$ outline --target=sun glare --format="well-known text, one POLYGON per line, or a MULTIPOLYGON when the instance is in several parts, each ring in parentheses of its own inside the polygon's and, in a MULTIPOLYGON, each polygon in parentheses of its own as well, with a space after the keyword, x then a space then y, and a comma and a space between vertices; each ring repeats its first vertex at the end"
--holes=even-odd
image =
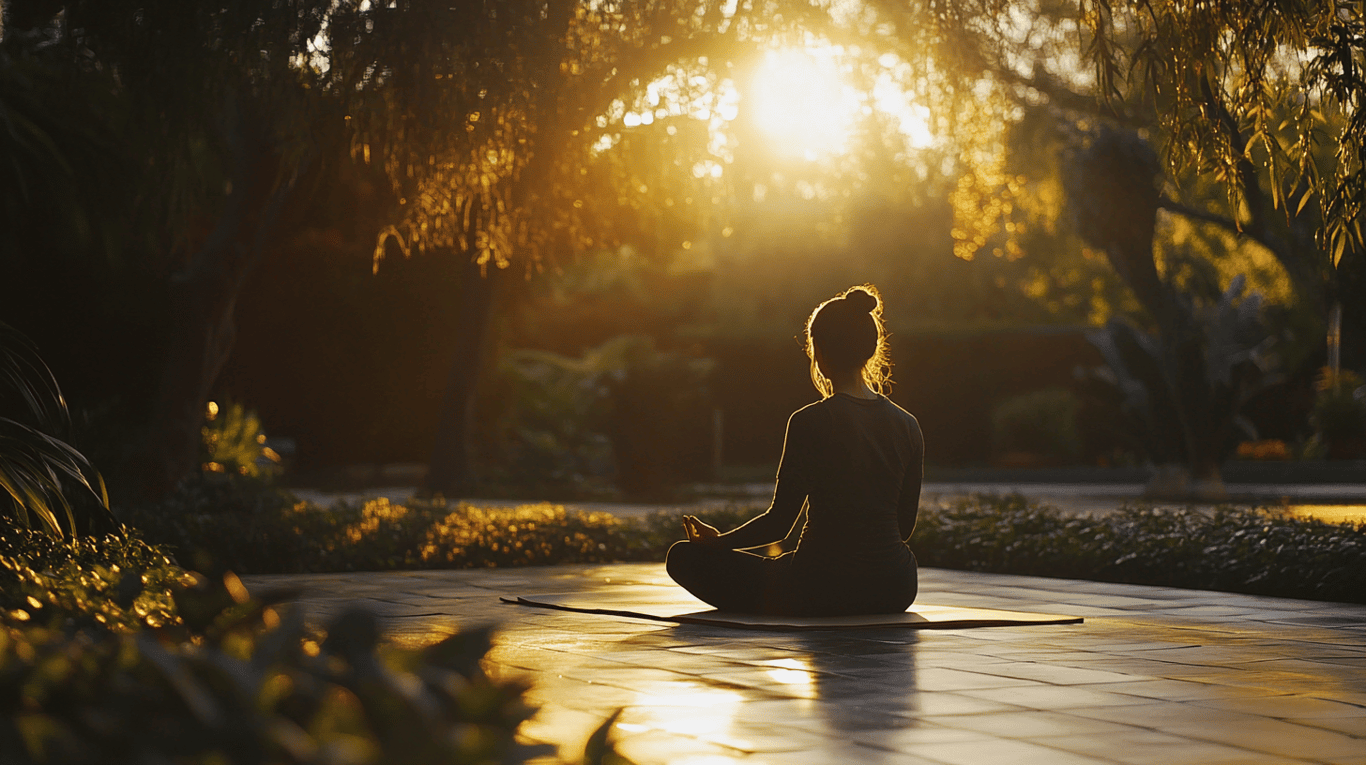
POLYGON ((858 120, 875 109, 891 117, 912 148, 924 148, 933 142, 928 110, 916 103, 893 76, 900 61, 880 61, 887 69, 877 80, 871 93, 862 93, 848 82, 841 71, 841 49, 828 45, 810 45, 805 47, 769 51, 751 77, 740 109, 749 109, 749 117, 778 153, 810 160, 841 154, 847 150, 858 120))
POLYGON ((824 162, 851 152, 860 122, 877 114, 880 125, 898 131, 907 149, 922 149, 936 142, 928 109, 918 103, 909 85, 917 79, 910 65, 892 53, 881 55, 874 64, 859 55, 815 39, 805 45, 767 51, 747 75, 734 80, 708 72, 704 60, 697 69, 678 65, 653 82, 635 100, 615 100, 595 121, 605 131, 591 147, 594 155, 611 150, 621 138, 621 130, 650 130, 663 119, 671 136, 675 133, 674 119, 685 117, 707 123, 709 159, 696 161, 691 168, 695 178, 721 178, 737 144, 733 130, 743 124, 757 135, 770 158, 782 162, 824 162), (856 86, 848 72, 867 73, 871 78, 856 86))
POLYGON ((843 81, 831 49, 814 51, 791 48, 767 53, 752 78, 742 109, 747 106, 756 125, 780 152, 814 159, 819 156, 840 153, 845 149, 860 107, 857 93, 843 81))

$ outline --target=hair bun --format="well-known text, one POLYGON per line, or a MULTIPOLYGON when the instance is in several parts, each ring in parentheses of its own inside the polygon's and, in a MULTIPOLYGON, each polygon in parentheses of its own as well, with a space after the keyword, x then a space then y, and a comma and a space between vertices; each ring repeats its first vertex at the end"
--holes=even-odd
POLYGON ((872 294, 866 290, 860 287, 850 289, 842 298, 847 301, 851 307, 863 313, 872 313, 877 306, 877 298, 872 294))

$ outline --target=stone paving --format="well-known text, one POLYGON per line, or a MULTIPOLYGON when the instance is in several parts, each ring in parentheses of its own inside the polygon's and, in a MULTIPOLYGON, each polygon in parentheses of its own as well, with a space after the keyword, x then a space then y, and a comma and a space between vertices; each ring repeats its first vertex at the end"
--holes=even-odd
POLYGON ((385 617, 392 640, 427 642, 458 626, 496 622, 502 627, 486 667, 495 676, 528 678, 534 685, 528 696, 541 710, 523 729, 527 740, 558 744, 563 761, 578 761, 587 735, 618 707, 625 709, 613 733, 621 753, 644 765, 721 765, 725 763, 955 765, 1114 763, 1328 763, 1366 765, 1366 607, 1173 589, 922 569, 920 603, 1080 615, 1085 624, 945 630, 881 629, 800 633, 722 629, 545 610, 500 603, 497 597, 630 586, 670 586, 660 563, 540 568, 244 577, 251 589, 302 585, 310 618, 323 619, 357 600, 385 617))

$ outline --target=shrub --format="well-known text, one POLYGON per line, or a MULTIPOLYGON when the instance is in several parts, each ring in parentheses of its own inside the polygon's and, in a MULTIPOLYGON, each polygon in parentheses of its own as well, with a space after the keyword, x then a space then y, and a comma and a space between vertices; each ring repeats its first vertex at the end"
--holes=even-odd
MULTIPOLYGON (((1265 510, 1230 507, 1170 510, 1128 506, 1099 517, 1076 516, 1013 496, 975 496, 944 507, 923 507, 911 546, 923 566, 1219 590, 1366 603, 1366 525, 1334 524, 1265 510)), ((150 539, 190 556, 249 573, 289 573, 370 570, 493 567, 663 560, 670 545, 682 538, 681 511, 660 511, 643 518, 618 518, 605 513, 584 513, 549 504, 489 508, 421 501, 400 505, 381 500, 321 507, 306 503, 258 504, 256 511, 244 513, 194 511, 178 514, 146 510, 132 519, 150 539)), ((721 530, 734 527, 760 511, 756 507, 730 506, 697 514, 721 530)))
MULTIPOLYGON (((527 686, 518 681, 493 681, 480 670, 492 637, 488 628, 459 633, 419 650, 383 645, 377 618, 360 610, 347 611, 322 630, 304 625, 301 611, 280 603, 289 593, 254 601, 235 575, 227 571, 208 576, 179 569, 164 551, 133 536, 60 540, 43 533, 7 525, 0 536, 0 763, 66 765, 138 762, 379 763, 515 763, 546 754, 552 747, 517 744, 516 729, 533 711, 522 699, 527 686)), ((592 735, 585 761, 631 764, 607 740, 615 714, 592 735)))
POLYGON ((0 628, 0 757, 5 763, 247 762, 270 763, 517 763, 545 753, 546 748, 521 745, 514 740, 516 729, 533 711, 524 703, 522 683, 490 680, 479 665, 491 642, 488 629, 461 633, 421 650, 404 650, 382 645, 376 617, 360 611, 345 612, 320 633, 305 627, 298 609, 279 609, 251 599, 231 574, 220 578, 193 576, 193 585, 175 591, 176 606, 184 618, 177 626, 95 634, 13 624, 0 628))
POLYGON ((922 565, 990 572, 1063 577, 1351 602, 1366 602, 1366 525, 1340 524, 1290 516, 1270 510, 1232 507, 1168 509, 1129 506, 1099 517, 1075 516, 1010 495, 1005 497, 975 496, 944 508, 923 510, 911 545, 922 565))
MULTIPOLYGON (((327 508, 307 503, 291 503, 276 493, 277 502, 258 501, 250 512, 216 512, 186 504, 186 494, 179 495, 174 513, 159 505, 130 512, 127 519, 151 539, 168 545, 183 555, 202 555, 220 565, 245 573, 285 573, 433 568, 460 568, 660 560, 671 543, 681 538, 680 514, 662 513, 648 520, 624 520, 605 513, 581 513, 551 503, 489 508, 416 500, 400 506, 382 498, 362 503, 341 502, 327 508)), ((749 516, 736 507, 703 515, 721 525, 736 525, 749 516)))
POLYGON ((606 379, 624 364, 610 345, 588 351, 579 359, 544 351, 523 349, 507 351, 500 359, 495 397, 490 408, 496 413, 493 440, 498 446, 498 458, 509 479, 525 485, 578 485, 586 482, 609 481, 616 470, 612 450, 606 435, 606 413, 610 407, 606 379))
POLYGON ((710 382, 715 362, 657 348, 652 338, 644 335, 620 335, 574 358, 545 351, 524 349, 509 351, 503 356, 491 409, 496 412, 493 438, 509 478, 523 486, 591 488, 610 478, 626 493, 656 495, 670 491, 681 483, 706 477, 711 467, 711 416, 710 382))
POLYGON ((39 624, 59 630, 100 629, 128 630, 143 626, 160 627, 177 621, 170 589, 185 582, 187 574, 177 566, 166 550, 133 536, 87 537, 61 540, 42 532, 19 527, 0 519, 0 609, 6 622, 39 624))
POLYGON ((293 496, 264 479, 231 472, 204 471, 182 479, 171 492, 154 505, 139 508, 115 507, 120 516, 133 517, 148 513, 179 515, 201 513, 246 515, 278 512, 295 504, 293 496))
POLYGON ((259 417, 238 403, 231 403, 221 410, 217 403, 211 401, 206 405, 205 424, 201 429, 203 447, 202 466, 205 472, 260 478, 272 476, 279 471, 280 456, 266 444, 266 437, 261 428, 259 417))
POLYGON ((1324 368, 1315 386, 1318 393, 1310 418, 1315 431, 1316 445, 1330 458, 1357 458, 1366 457, 1366 400, 1360 397, 1366 393, 1362 378, 1353 372, 1344 370, 1334 374, 1330 368, 1324 368))
POLYGON ((1078 399, 1071 391, 1061 388, 1047 388, 1007 399, 995 406, 992 413, 993 443, 997 454, 1034 454, 1061 460, 1075 460, 1080 452, 1080 441, 1077 429, 1077 413, 1080 405, 1078 399))
POLYGON ((691 357, 679 352, 657 351, 648 338, 637 338, 637 344, 630 349, 623 373, 611 382, 612 402, 609 433, 618 467, 617 482, 623 491, 635 496, 658 496, 670 492, 680 484, 705 478, 711 472, 712 416, 711 382, 715 364, 711 359, 691 357))

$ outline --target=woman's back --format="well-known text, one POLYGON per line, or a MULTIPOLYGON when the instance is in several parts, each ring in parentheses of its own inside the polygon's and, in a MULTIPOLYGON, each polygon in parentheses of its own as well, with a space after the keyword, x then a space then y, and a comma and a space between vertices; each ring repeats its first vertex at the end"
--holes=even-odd
POLYGON ((798 494, 807 496, 808 514, 797 556, 800 565, 845 569, 875 569, 904 565, 911 557, 904 543, 914 525, 919 496, 923 458, 923 438, 916 418, 884 397, 865 399, 837 394, 797 411, 792 417, 779 482, 792 482, 798 494))

